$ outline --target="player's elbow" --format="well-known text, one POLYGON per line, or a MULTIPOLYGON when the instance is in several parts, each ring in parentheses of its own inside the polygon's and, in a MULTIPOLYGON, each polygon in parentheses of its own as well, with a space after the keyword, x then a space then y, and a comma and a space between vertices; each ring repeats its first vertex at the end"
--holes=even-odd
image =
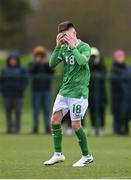
POLYGON ((80 66, 82 66, 86 65, 86 62, 82 62, 78 63, 80 66))
POLYGON ((80 65, 83 66, 87 64, 89 60, 90 57, 84 57, 80 62, 79 66, 80 65))
POLYGON ((83 61, 79 61, 78 63, 81 67, 82 66, 86 65, 87 61, 85 60, 81 60, 83 61))
POLYGON ((86 65, 88 61, 86 57, 83 56, 80 60, 79 58, 78 64, 81 66, 82 66, 86 65))

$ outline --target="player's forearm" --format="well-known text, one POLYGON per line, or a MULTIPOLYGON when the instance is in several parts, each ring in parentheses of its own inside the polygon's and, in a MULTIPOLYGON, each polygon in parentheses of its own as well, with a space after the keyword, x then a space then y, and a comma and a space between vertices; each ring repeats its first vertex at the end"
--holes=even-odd
POLYGON ((72 51, 74 56, 76 60, 79 65, 85 65, 88 61, 90 57, 90 55, 88 56, 83 55, 85 54, 80 53, 78 49, 75 47, 71 49, 73 50, 72 51))
POLYGON ((60 49, 60 47, 56 47, 53 52, 49 60, 49 66, 52 68, 54 68, 60 61, 58 57, 59 57, 60 49))

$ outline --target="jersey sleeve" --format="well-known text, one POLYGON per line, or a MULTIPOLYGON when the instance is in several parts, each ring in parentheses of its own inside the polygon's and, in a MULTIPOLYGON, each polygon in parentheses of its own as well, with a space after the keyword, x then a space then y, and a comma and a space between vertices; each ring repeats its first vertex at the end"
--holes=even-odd
POLYGON ((49 60, 49 66, 52 68, 54 68, 56 65, 62 61, 61 50, 62 52, 61 47, 56 47, 53 52, 49 60))
POLYGON ((87 44, 83 45, 80 49, 77 49, 77 47, 73 47, 72 50, 74 56, 76 60, 79 65, 83 65, 87 64, 88 60, 89 61, 91 53, 91 49, 89 45, 87 44))

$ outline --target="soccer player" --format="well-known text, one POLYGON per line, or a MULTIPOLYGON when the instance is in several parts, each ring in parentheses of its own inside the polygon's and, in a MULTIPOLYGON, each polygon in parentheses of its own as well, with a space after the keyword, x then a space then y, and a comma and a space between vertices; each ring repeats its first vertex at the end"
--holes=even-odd
POLYGON ((50 59, 49 64, 51 68, 55 67, 59 63, 63 61, 64 63, 64 73, 63 82, 54 104, 52 117, 51 120, 52 132, 55 152, 53 156, 50 160, 44 162, 45 165, 52 165, 56 163, 61 162, 65 160, 65 156, 62 152, 62 132, 61 123, 62 119, 66 113, 70 110, 70 114, 72 123, 72 127, 74 130, 79 141, 79 144, 82 152, 82 156, 80 160, 73 165, 73 167, 82 167, 93 161, 93 157, 90 153, 88 147, 88 143, 86 135, 81 125, 81 121, 87 109, 88 105, 88 88, 90 77, 90 73, 88 63, 89 57, 90 59, 91 49, 89 45, 77 38, 76 30, 74 26, 71 22, 67 21, 59 24, 58 29, 58 34, 56 38, 56 47, 53 52, 50 59))

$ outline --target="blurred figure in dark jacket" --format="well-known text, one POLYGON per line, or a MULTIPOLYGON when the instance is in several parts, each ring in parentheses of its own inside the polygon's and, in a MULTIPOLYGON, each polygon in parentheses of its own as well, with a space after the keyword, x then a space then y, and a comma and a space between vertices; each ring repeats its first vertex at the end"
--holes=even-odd
POLYGON ((125 87, 124 89, 125 93, 124 97, 125 97, 123 101, 123 109, 121 115, 121 123, 122 121, 121 130, 121 134, 126 135, 130 134, 129 133, 129 122, 131 119, 131 65, 127 65, 127 73, 126 71, 124 79, 125 79, 124 85, 125 83, 124 87, 125 87))
POLYGON ((24 67, 21 66, 20 62, 20 58, 19 53, 13 51, 9 53, 7 60, 7 64, 2 70, 1 79, 1 87, 2 95, 4 100, 4 104, 6 116, 7 124, 7 133, 19 133, 21 126, 21 120, 22 102, 23 96, 25 89, 27 85, 28 80, 27 73, 24 67))
POLYGON ((92 135, 96 135, 96 134, 101 136, 104 135, 105 118, 105 114, 106 98, 105 80, 106 70, 105 66, 103 62, 103 58, 100 55, 100 53, 98 49, 94 47, 92 47, 91 52, 91 57, 89 63, 91 75, 90 85, 89 88, 90 88, 89 92, 89 108, 90 112, 91 122, 93 129, 92 135))
POLYGON ((123 134, 128 135, 129 133, 129 122, 131 119, 131 65, 128 65, 127 68, 126 80, 127 84, 126 93, 125 104, 124 109, 124 113, 123 118, 124 116, 124 121, 123 125, 124 123, 122 130, 123 128, 123 134))
POLYGON ((39 46, 34 49, 34 59, 29 66, 29 72, 32 78, 32 97, 33 115, 33 128, 32 133, 38 133, 39 131, 39 115, 41 110, 42 110, 44 118, 43 117, 44 125, 46 133, 50 133, 50 120, 49 122, 50 114, 51 96, 51 76, 53 72, 50 68, 48 64, 48 59, 47 52, 45 48, 41 46, 39 46))
POLYGON ((125 52, 122 50, 116 50, 113 55, 114 61, 114 62, 111 73, 111 82, 112 100, 112 111, 114 119, 113 128, 114 134, 119 135, 124 134, 124 130, 123 130, 125 125, 126 119, 127 118, 125 115, 125 110, 127 102, 127 89, 128 91, 127 82, 127 66, 125 62, 125 52))

